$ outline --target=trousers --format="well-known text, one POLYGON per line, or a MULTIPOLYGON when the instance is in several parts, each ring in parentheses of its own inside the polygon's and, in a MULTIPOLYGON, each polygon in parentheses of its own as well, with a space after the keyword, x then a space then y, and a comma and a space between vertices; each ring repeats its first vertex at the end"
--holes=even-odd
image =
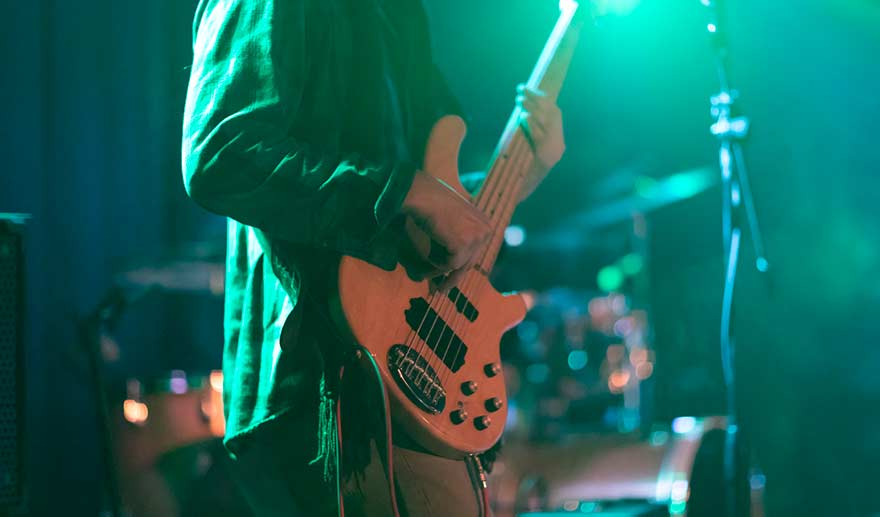
MULTIPOLYGON (((309 432, 313 418, 296 416, 291 413, 266 424, 249 438, 249 443, 232 460, 232 474, 256 517, 336 517, 339 513, 335 481, 329 482, 323 478, 323 465, 311 462, 318 433, 309 432), (309 436, 316 437, 312 443, 309 436)), ((454 460, 395 445, 393 455, 397 501, 401 517, 491 517, 483 515, 479 475, 470 460, 454 460)), ((376 446, 371 444, 372 460, 355 482, 346 484, 355 488, 344 493, 345 517, 390 517, 390 489, 376 446)))

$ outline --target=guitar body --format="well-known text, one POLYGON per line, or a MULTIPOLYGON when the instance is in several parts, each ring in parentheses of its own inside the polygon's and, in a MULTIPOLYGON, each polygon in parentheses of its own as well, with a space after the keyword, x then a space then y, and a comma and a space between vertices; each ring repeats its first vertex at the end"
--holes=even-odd
MULTIPOLYGON (((413 281, 401 265, 389 272, 358 259, 344 256, 339 265, 337 300, 334 316, 351 338, 369 351, 378 365, 389 396, 393 419, 426 449, 441 456, 457 458, 487 450, 500 439, 507 416, 506 394, 499 347, 502 334, 523 320, 526 312, 525 302, 520 295, 504 295, 495 290, 484 275, 475 270, 449 294, 430 294, 428 281, 413 281)), ((424 170, 468 196, 459 181, 458 152, 465 133, 465 124, 459 117, 447 116, 436 123, 427 145, 424 170)))

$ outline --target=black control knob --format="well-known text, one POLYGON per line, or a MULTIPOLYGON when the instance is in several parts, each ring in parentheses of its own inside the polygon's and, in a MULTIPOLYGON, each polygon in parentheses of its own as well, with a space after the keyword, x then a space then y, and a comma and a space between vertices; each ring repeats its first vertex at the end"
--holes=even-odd
POLYGON ((492 421, 490 416, 484 415, 475 419, 474 422, 475 427, 479 430, 484 430, 490 427, 492 421))
POLYGON ((501 365, 498 363, 488 363, 484 368, 485 374, 489 377, 494 377, 501 373, 502 369, 501 365))
POLYGON ((461 388, 462 392, 466 395, 470 395, 474 394, 477 390, 478 386, 477 382, 473 381, 469 381, 462 383, 461 388))
POLYGON ((458 409, 450 413, 450 418, 453 424, 457 425, 461 424, 467 420, 468 416, 466 411, 462 409, 458 409))
POLYGON ((500 410, 503 406, 503 400, 497 397, 493 397, 485 401, 485 406, 488 411, 493 412, 500 410))

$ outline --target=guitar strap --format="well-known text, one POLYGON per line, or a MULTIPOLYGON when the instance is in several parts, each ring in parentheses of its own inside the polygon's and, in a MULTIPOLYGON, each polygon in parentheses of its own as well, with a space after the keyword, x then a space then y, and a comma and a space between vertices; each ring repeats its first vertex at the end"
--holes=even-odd
MULTIPOLYGON (((397 501, 397 484, 394 475, 392 425, 388 396, 377 364, 367 349, 359 347, 350 360, 340 368, 336 421, 338 442, 337 453, 337 489, 339 501, 339 517, 361 517, 365 515, 363 501, 357 497, 362 491, 360 485, 362 472, 347 471, 344 458, 348 455, 342 446, 348 442, 356 447, 365 441, 369 441, 371 458, 378 456, 388 487, 388 497, 383 501, 377 501, 380 497, 375 490, 369 490, 369 496, 374 499, 368 503, 370 516, 378 515, 400 517, 397 501), (375 405, 357 406, 353 412, 343 404, 358 401, 358 396, 362 396, 366 390, 370 390, 369 398, 381 400, 381 418, 376 420, 361 417, 355 424, 367 424, 369 436, 358 436, 357 429, 351 431, 352 426, 344 427, 345 414, 366 409, 376 414, 375 405), (345 429, 355 435, 355 439, 345 439, 345 429)), ((469 455, 464 460, 473 487, 478 498, 479 517, 489 517, 489 502, 485 474, 480 458, 475 455, 469 455)), ((368 475, 378 475, 376 465, 368 465, 368 475)))
MULTIPOLYGON (((370 452, 375 442, 389 489, 389 508, 382 515, 399 517, 396 502, 392 457, 392 438, 387 394, 377 366, 371 355, 358 345, 345 353, 333 354, 326 350, 324 377, 320 385, 319 431, 319 449, 313 462, 324 462, 325 482, 335 482, 339 517, 346 517, 346 500, 352 503, 348 517, 361 517, 363 504, 350 495, 361 493, 360 484, 371 460, 370 452), (353 419, 357 414, 358 420, 350 432, 343 428, 343 420, 353 419), (349 393, 345 398, 349 407, 343 412, 343 393, 349 393)), ((334 334, 328 338, 342 341, 336 333, 330 317, 321 307, 325 306, 323 301, 315 297, 305 279, 286 265, 296 253, 288 244, 269 237, 261 230, 253 227, 253 232, 273 270, 290 297, 296 297, 298 308, 294 310, 301 317, 308 304, 314 309, 309 311, 321 319, 324 327, 334 334)), ((309 271, 321 277, 325 271, 309 271)))
MULTIPOLYGON (((389 402, 379 369, 372 355, 365 349, 358 347, 347 363, 341 366, 339 372, 339 387, 336 407, 337 451, 337 489, 339 504, 339 517, 346 517, 346 500, 350 500, 352 512, 347 517, 361 517, 365 504, 356 497, 346 497, 361 493, 360 485, 363 481, 364 472, 354 471, 349 463, 362 463, 356 460, 345 460, 352 457, 344 448, 344 443, 360 448, 365 442, 368 447, 366 454, 370 454, 370 459, 375 459, 374 444, 388 487, 388 497, 384 503, 387 508, 380 514, 396 517, 400 516, 397 501, 393 462, 393 444, 389 402), (344 426, 345 415, 358 414, 362 415, 353 427, 353 432, 344 426), (343 404, 357 401, 356 394, 362 398, 366 395, 372 399, 362 406, 351 409, 343 404), (363 409, 369 409, 372 415, 381 414, 379 418, 363 417, 363 409), (353 439, 346 439, 346 431, 353 435, 353 439), (364 427, 358 433, 358 424, 364 427), (374 404, 378 400, 381 404, 374 404)), ((372 510, 380 503, 376 500, 368 502, 372 510)), ((364 470, 370 469, 372 475, 376 470, 368 465, 364 470)), ((371 491, 370 496, 378 500, 378 495, 371 491)))

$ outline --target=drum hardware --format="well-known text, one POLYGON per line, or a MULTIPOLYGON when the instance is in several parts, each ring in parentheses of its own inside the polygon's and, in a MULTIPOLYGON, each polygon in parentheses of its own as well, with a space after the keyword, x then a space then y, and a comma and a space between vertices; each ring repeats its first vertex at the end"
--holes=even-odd
POLYGON ((225 265, 221 262, 198 260, 175 260, 153 264, 148 264, 121 272, 116 275, 116 280, 120 285, 166 291, 193 293, 199 294, 206 293, 215 296, 223 295, 225 275, 225 265))
POLYGON ((639 176, 631 180, 631 186, 622 192, 623 195, 598 201, 594 207, 571 216, 558 225, 527 240, 524 246, 531 249, 555 252, 571 251, 572 247, 589 242, 583 239, 583 235, 629 221, 633 218, 633 214, 647 214, 694 197, 708 190, 718 183, 715 170, 711 166, 679 171, 656 179, 646 176, 639 176))
POLYGON ((93 310, 78 321, 78 337, 87 361, 90 380, 95 398, 104 476, 104 487, 108 502, 107 516, 118 517, 123 516, 120 471, 150 460, 178 445, 209 439, 225 434, 225 424, 223 420, 222 397, 219 393, 205 391, 205 386, 222 384, 222 379, 212 382, 210 377, 199 380, 198 392, 192 391, 185 375, 171 375, 167 380, 171 392, 193 403, 194 412, 182 411, 183 419, 174 418, 169 408, 180 406, 181 400, 151 396, 153 388, 130 382, 128 388, 130 394, 112 416, 106 393, 105 363, 117 361, 120 351, 110 335, 127 309, 155 290, 222 295, 224 268, 215 246, 193 245, 183 252, 161 260, 133 261, 115 275, 113 284, 93 310), (129 427, 128 431, 140 437, 137 447, 118 447, 111 438, 114 432, 120 437, 120 422, 129 427), (169 423, 169 428, 184 433, 177 437, 157 433, 156 421, 169 423))
POLYGON ((651 382, 656 357, 648 339, 649 333, 647 314, 644 310, 632 307, 633 299, 620 293, 600 295, 592 291, 564 288, 556 288, 535 294, 535 305, 515 334, 519 344, 514 355, 507 349, 504 366, 506 374, 512 379, 509 404, 517 409, 511 419, 511 433, 537 440, 551 441, 577 433, 619 431, 629 432, 639 427, 645 402, 640 395, 644 382, 651 382))
POLYGON ((210 503, 208 494, 226 486, 222 497, 225 505, 237 505, 238 513, 221 513, 225 515, 247 515, 226 470, 228 460, 220 440, 225 432, 222 399, 223 374, 219 370, 204 374, 174 370, 163 376, 150 379, 128 379, 125 388, 125 398, 114 405, 113 428, 120 476, 121 500, 125 509, 135 517, 152 515, 185 516, 198 509, 200 515, 212 515, 204 506, 223 508, 219 501, 210 503))
POLYGON ((115 272, 114 281, 120 287, 131 290, 150 290, 219 296, 223 295, 225 276, 225 249, 212 241, 194 241, 152 257, 146 258, 139 257, 126 260, 115 272))
POLYGON ((225 435, 225 425, 222 400, 222 372, 218 370, 205 375, 189 374, 181 370, 173 370, 169 375, 146 381, 130 378, 126 383, 126 397, 118 413, 122 418, 115 418, 119 447, 120 465, 129 470, 152 464, 156 458, 169 451, 187 444, 225 435))
POLYGON ((110 517, 122 517, 122 499, 119 484, 118 464, 112 439, 110 411, 105 388, 105 362, 103 352, 103 337, 117 323, 127 304, 126 294, 120 289, 113 287, 107 291, 93 311, 77 321, 77 334, 79 343, 87 360, 89 377, 96 406, 96 420, 104 479, 104 488, 109 506, 107 513, 110 517))
MULTIPOLYGON (((507 443, 505 452, 496 463, 489 483, 497 517, 532 516, 592 515, 698 517, 717 517, 717 506, 725 493, 721 468, 727 423, 725 417, 692 418, 683 417, 673 421, 670 426, 658 427, 643 437, 622 434, 604 435, 584 435, 537 446, 525 442, 507 443)), ((748 487, 744 474, 736 482, 748 487)))

